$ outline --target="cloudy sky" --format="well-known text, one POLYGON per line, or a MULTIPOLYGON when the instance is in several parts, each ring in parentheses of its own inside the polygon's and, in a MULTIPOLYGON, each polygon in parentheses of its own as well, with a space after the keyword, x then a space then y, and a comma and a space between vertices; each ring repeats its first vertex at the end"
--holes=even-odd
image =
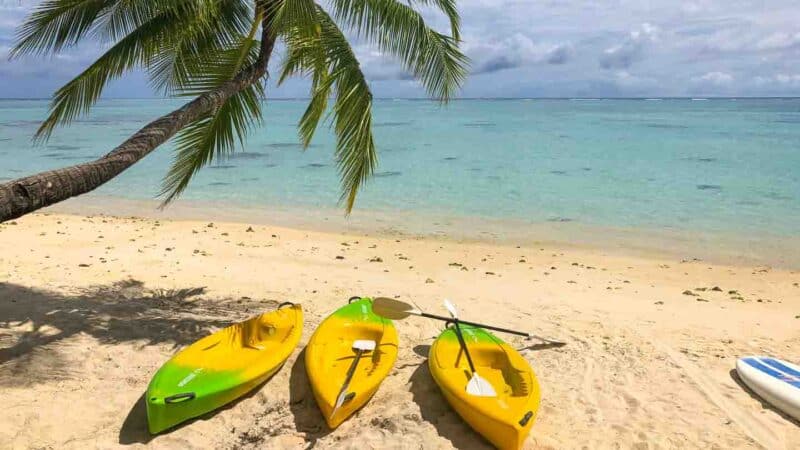
MULTIPOLYGON (((471 74, 462 92, 463 97, 774 96, 800 96, 800 5, 797 0, 548 0, 461 0, 460 5, 463 21, 463 49, 472 60, 471 74)), ((0 97, 46 97, 103 51, 100 44, 88 43, 52 58, 8 60, 7 55, 17 26, 38 2, 33 0, 0 0, 0 97)), ((367 46, 357 45, 356 49, 377 97, 420 97, 425 93, 388 59, 367 46)), ((135 73, 113 84, 106 94, 115 97, 148 97, 154 95, 142 74, 135 73)), ((307 94, 303 81, 293 81, 280 88, 269 87, 273 97, 298 97, 307 94)), ((444 18, 428 14, 429 24, 446 30, 444 18)))

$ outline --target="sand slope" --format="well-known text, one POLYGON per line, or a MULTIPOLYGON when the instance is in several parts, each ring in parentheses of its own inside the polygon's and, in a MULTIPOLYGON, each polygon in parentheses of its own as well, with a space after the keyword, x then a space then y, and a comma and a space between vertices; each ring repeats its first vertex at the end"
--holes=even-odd
POLYGON ((448 241, 401 235, 368 236, 303 231, 260 225, 38 214, 0 226, 0 394, 0 448, 111 448, 119 446, 158 448, 488 448, 448 407, 428 373, 425 355, 441 324, 413 317, 397 324, 402 343, 396 368, 372 401, 357 415, 331 434, 326 428, 309 391, 301 350, 317 324, 352 295, 386 295, 417 302, 423 309, 442 314, 441 299, 448 296, 458 304, 464 317, 521 328, 568 341, 561 349, 504 335, 529 361, 541 380, 543 403, 528 448, 800 448, 800 426, 760 402, 741 387, 732 371, 736 356, 761 352, 800 362, 800 273, 788 270, 712 265, 700 261, 635 257, 528 242, 518 247, 448 241), (226 409, 154 438, 147 435, 142 395, 153 372, 179 348, 217 328, 275 306, 284 299, 303 303, 307 321, 301 345, 283 369, 260 389, 226 409))

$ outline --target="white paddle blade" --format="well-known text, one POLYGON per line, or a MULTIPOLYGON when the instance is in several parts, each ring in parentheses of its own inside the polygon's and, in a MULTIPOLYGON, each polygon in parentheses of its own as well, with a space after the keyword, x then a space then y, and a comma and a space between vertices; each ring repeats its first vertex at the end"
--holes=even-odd
POLYGON ((475 372, 472 377, 469 381, 466 389, 468 394, 475 396, 484 397, 497 397, 496 391, 489 382, 485 379, 481 377, 475 372))
POLYGON ((353 349, 362 351, 362 352, 374 350, 376 346, 376 342, 373 340, 356 340, 353 344, 353 349))
POLYGON ((447 299, 446 298, 443 303, 445 307, 453 318, 457 319, 458 316, 456 308, 454 304, 452 303, 447 299))

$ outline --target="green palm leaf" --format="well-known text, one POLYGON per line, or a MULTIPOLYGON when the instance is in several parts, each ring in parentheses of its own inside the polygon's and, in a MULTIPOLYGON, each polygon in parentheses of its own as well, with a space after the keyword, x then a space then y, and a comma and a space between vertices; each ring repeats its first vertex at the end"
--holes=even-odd
MULTIPOLYGON (((216 158, 223 158, 231 154, 235 148, 237 141, 242 145, 248 132, 253 126, 261 121, 261 106, 260 102, 263 97, 263 86, 259 83, 255 83, 228 98, 220 107, 184 128, 178 135, 173 163, 163 182, 161 194, 164 198, 162 206, 174 200, 185 190, 192 178, 201 168, 210 163, 216 158)), ((238 70, 234 67, 240 56, 238 47, 234 47, 219 55, 220 59, 212 66, 207 68, 203 78, 194 80, 194 88, 211 90, 234 77, 238 70)), ((258 56, 258 41, 249 40, 241 45, 250 49, 245 59, 246 64, 252 64, 258 56)))
POLYGON ((95 24, 95 35, 102 40, 110 42, 115 42, 122 38, 163 10, 166 9, 162 3, 158 2, 135 0, 116 0, 107 7, 98 17, 95 24))
MULTIPOLYGON (((208 50, 205 54, 194 53, 195 61, 216 60, 215 52, 221 51, 219 40, 233 41, 238 30, 242 25, 243 9, 231 7, 240 1, 221 8, 219 1, 164 0, 157 10, 148 10, 147 15, 142 8, 133 15, 144 21, 123 37, 80 74, 62 87, 55 93, 48 116, 37 131, 36 139, 48 139, 55 127, 61 124, 67 124, 90 109, 101 95, 107 83, 135 67, 148 66, 167 71, 173 67, 155 64, 169 58, 175 62, 178 58, 173 58, 176 38, 185 29, 201 30, 217 47, 208 44, 199 47, 208 50)), ((173 69, 167 78, 181 81, 190 76, 173 69)), ((207 66, 196 62, 188 67, 182 66, 190 73, 202 73, 201 67, 207 66)), ((204 40, 197 40, 198 44, 205 44, 204 40)), ((24 48, 22 41, 17 48, 24 48)), ((116 5, 117 10, 123 7, 116 5)))
POLYGON ((372 95, 358 61, 347 39, 329 15, 320 6, 314 5, 317 25, 314 29, 299 27, 287 30, 286 42, 290 53, 284 64, 282 79, 292 73, 307 72, 312 74, 312 99, 300 123, 301 139, 308 144, 326 108, 328 98, 332 93, 335 97, 332 110, 333 126, 337 139, 335 154, 342 185, 341 199, 348 213, 352 211, 358 190, 373 172, 377 162, 377 156, 372 131, 372 95))
MULTIPOLYGON (((344 34, 335 21, 388 54, 397 57, 434 97, 446 102, 465 79, 467 59, 458 48, 460 37, 460 18, 454 0, 329 0, 334 18, 312 0, 44 0, 21 27, 12 55, 56 53, 90 35, 112 44, 92 65, 56 92, 49 115, 37 132, 37 138, 48 138, 56 126, 73 120, 95 104, 109 81, 138 66, 147 69, 153 86, 164 93, 181 95, 214 94, 222 85, 243 74, 244 68, 264 70, 275 40, 282 40, 287 48, 278 83, 297 74, 311 77, 311 99, 297 127, 302 143, 308 147, 321 120, 328 113, 337 138, 335 154, 342 185, 341 201, 350 214, 358 191, 374 170, 378 159, 372 132, 372 95, 357 59, 344 34), (437 9, 449 19, 450 36, 429 28, 416 6, 437 9), (265 51, 254 37, 261 25, 265 51)), ((162 192, 165 205, 181 194, 197 171, 215 159, 227 157, 261 118, 262 83, 258 81, 232 94, 226 90, 213 110, 207 111, 178 133, 174 162, 163 181, 162 192)))
POLYGON ((414 3, 427 6, 431 6, 439 10, 445 14, 450 22, 451 30, 451 37, 457 41, 460 41, 460 31, 461 21, 455 0, 414 0, 413 2, 409 2, 410 4, 414 3))
POLYGON ((37 131, 36 138, 47 139, 57 125, 69 123, 80 115, 86 113, 101 95, 105 86, 110 80, 118 77, 130 69, 144 64, 157 51, 157 37, 162 34, 168 34, 181 24, 176 18, 176 11, 168 10, 154 16, 116 43, 80 74, 56 91, 51 103, 50 114, 37 131))
MULTIPOLYGON (((254 10, 244 1, 225 2, 217 0, 206 0, 209 4, 196 14, 191 22, 161 41, 157 52, 147 66, 153 86, 167 94, 191 95, 203 89, 194 86, 194 80, 206 78, 206 67, 213 67, 221 58, 220 54, 227 52, 233 47, 240 45, 244 42, 252 42, 252 33, 249 40, 242 39, 250 29, 258 26, 258 21, 254 21, 254 10)), ((249 47, 242 47, 240 55, 244 55, 249 52, 249 47)), ((240 63, 234 67, 242 68, 240 63)))
POLYGON ((90 31, 99 14, 117 0, 47 0, 39 4, 17 31, 17 43, 11 52, 11 56, 15 57, 27 54, 44 54, 57 52, 64 48, 75 44, 90 31))
MULTIPOLYGON (((431 95, 444 101, 448 100, 465 79, 467 67, 467 58, 459 51, 457 38, 445 35, 428 27, 421 14, 411 7, 396 0, 332 0, 334 16, 358 32, 360 36, 370 41, 383 50, 399 58, 406 68, 419 79, 431 95)), ((454 34, 458 35, 458 14, 451 17, 454 34)))

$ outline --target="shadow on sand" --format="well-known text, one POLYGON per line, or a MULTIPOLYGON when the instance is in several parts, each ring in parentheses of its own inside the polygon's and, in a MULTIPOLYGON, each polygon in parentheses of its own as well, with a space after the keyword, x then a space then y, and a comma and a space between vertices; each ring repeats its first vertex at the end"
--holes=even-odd
POLYGON ((6 340, 0 338, 0 386, 22 386, 52 380, 65 370, 58 352, 48 352, 47 358, 34 358, 38 350, 80 334, 92 336, 103 344, 134 342, 144 345, 171 343, 175 348, 190 343, 207 334, 213 329, 223 327, 247 315, 248 308, 235 300, 227 299, 202 300, 198 298, 205 292, 202 287, 164 291, 146 289, 141 281, 125 280, 106 285, 94 286, 82 289, 73 295, 58 293, 0 282, 0 329, 25 330, 1 334, 13 337, 6 346, 6 340))
MULTIPOLYGON (((413 347, 413 352, 419 356, 423 358, 427 358, 429 354, 431 346, 430 344, 420 344, 413 347)), ((427 364, 427 361, 425 361, 425 364, 427 364)))
MULTIPOLYGON (((450 441, 454 447, 461 449, 489 449, 494 448, 463 421, 449 405, 431 375, 427 360, 431 348, 430 344, 421 344, 413 347, 414 354, 426 359, 412 374, 409 380, 414 402, 419 405, 422 417, 426 421, 433 424, 440 436, 450 441)), ((565 343, 540 343, 518 349, 519 352, 528 351, 538 351, 563 347, 565 343)))
POLYGON ((120 429, 118 440, 119 444, 128 445, 138 443, 146 444, 156 437, 152 435, 148 432, 146 411, 145 397, 146 393, 142 394, 131 409, 125 419, 120 429))
POLYGON ((538 351, 551 349, 555 348, 559 348, 563 347, 567 345, 566 343, 556 342, 544 342, 542 343, 534 344, 516 349, 517 351, 521 353, 525 351, 538 351))
POLYGON ((302 433, 307 443, 307 449, 313 448, 319 439, 331 433, 316 403, 306 371, 305 356, 305 347, 298 355, 291 369, 289 383, 290 394, 289 405, 293 417, 295 428, 298 432, 302 433))
MULTIPOLYGON (((271 300, 259 303, 223 298, 203 299, 204 288, 200 287, 172 290, 148 290, 141 281, 123 280, 114 283, 83 288, 71 295, 0 282, 0 386, 16 387, 56 381, 70 377, 71 367, 54 345, 76 336, 87 335, 106 345, 132 342, 146 346, 168 343, 175 348, 191 343, 217 329, 265 309, 272 309, 276 303, 271 300)), ((147 430, 145 397, 143 393, 129 411, 119 430, 119 444, 147 443, 154 438, 147 430)), ((223 408, 198 418, 203 419, 231 407, 260 390, 260 385, 245 396, 223 408)))
MULTIPOLYGON (((414 402, 418 404, 423 419, 433 425, 440 436, 450 441, 455 448, 464 449, 489 449, 493 448, 480 435, 471 429, 449 405, 431 376, 427 360, 417 367, 409 378, 410 388, 414 402)), ((427 358, 431 345, 416 345, 412 350, 419 356, 427 358)))
POLYGON ((800 422, 767 402, 756 393, 749 388, 741 379, 735 369, 731 369, 729 373, 731 379, 745 391, 750 396, 761 404, 762 408, 767 409, 777 414, 789 422, 799 427, 800 427, 800 422))

